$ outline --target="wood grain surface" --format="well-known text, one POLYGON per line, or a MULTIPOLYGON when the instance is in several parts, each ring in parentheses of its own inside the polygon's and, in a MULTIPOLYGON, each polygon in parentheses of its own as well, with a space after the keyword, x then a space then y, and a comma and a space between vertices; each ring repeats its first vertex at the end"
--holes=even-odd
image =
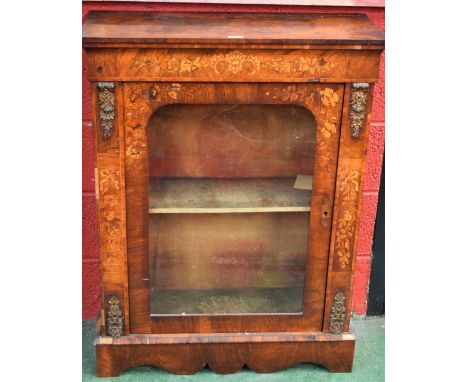
POLYGON ((253 44, 304 44, 383 45, 384 36, 365 15, 356 14, 336 15, 307 14, 215 13, 202 12, 198 13, 113 12, 105 11, 91 11, 83 25, 83 41, 84 45, 95 43, 120 43, 129 45, 137 43, 168 43, 173 44, 186 43, 215 44, 232 43, 253 44))
POLYGON ((259 373, 271 373, 296 364, 306 362, 316 363, 334 372, 348 372, 352 370, 355 341, 355 336, 351 334, 332 335, 331 334, 304 333, 277 333, 229 336, 224 334, 202 335, 181 335, 161 336, 141 335, 118 339, 98 339, 96 345, 97 367, 97 375, 101 377, 117 376, 130 367, 149 365, 159 367, 177 374, 192 374, 207 366, 216 373, 223 374, 233 373, 245 366, 259 373))

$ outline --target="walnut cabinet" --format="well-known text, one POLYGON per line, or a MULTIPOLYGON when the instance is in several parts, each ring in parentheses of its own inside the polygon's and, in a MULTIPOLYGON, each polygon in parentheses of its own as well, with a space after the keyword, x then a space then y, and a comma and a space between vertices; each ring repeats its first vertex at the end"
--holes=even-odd
POLYGON ((133 366, 152 365, 180 374, 194 373, 207 365, 217 373, 232 373, 245 365, 258 372, 270 372, 302 362, 314 362, 334 371, 352 371, 355 338, 349 327, 360 202, 374 83, 377 79, 383 36, 364 15, 323 15, 182 13, 90 12, 83 26, 83 45, 86 50, 87 74, 91 82, 96 165, 95 176, 98 214, 101 288, 101 303, 96 344, 98 376, 114 376, 133 366))

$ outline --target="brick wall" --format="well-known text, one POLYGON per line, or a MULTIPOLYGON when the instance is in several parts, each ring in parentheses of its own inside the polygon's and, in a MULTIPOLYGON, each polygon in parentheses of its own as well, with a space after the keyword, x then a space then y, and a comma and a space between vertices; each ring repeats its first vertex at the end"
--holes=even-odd
MULTIPOLYGON (((380 71, 380 79, 375 88, 373 107, 373 118, 371 126, 362 209, 359 230, 358 249, 354 287, 353 308, 354 314, 363 315, 367 309, 367 295, 371 265, 372 242, 378 195, 379 183, 382 164, 384 145, 384 64, 382 59, 380 71)), ((93 139, 91 117, 90 83, 86 80, 85 71, 85 55, 83 51, 82 130, 82 148, 83 152, 82 173, 82 237, 83 264, 82 275, 82 313, 83 319, 96 318, 99 300, 99 276, 97 238, 96 211, 94 188, 94 174, 93 139)), ((297 6, 278 6, 187 4, 112 2, 83 2, 83 21, 89 10, 102 10, 181 11, 256 12, 324 13, 365 13, 384 32, 384 8, 311 7, 297 6)))

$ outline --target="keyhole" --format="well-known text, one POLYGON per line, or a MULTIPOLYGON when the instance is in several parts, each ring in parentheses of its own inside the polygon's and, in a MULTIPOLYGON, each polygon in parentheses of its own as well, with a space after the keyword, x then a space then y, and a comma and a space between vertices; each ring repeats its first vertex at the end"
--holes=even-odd
POLYGON ((324 217, 327 217, 328 215, 328 211, 324 211, 323 214, 324 217))
POLYGON ((156 99, 158 94, 157 90, 153 87, 152 86, 149 90, 149 97, 154 100, 156 99))

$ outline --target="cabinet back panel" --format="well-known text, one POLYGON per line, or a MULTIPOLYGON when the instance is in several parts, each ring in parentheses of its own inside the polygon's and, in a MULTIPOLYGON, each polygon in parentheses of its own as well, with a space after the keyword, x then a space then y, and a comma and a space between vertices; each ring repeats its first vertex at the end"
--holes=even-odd
POLYGON ((237 178, 260 177, 295 177, 298 173, 312 175, 314 163, 316 135, 316 124, 312 113, 303 107, 294 105, 186 105, 176 104, 162 107, 155 112, 149 122, 148 130, 149 142, 149 169, 151 177, 177 178, 182 177, 237 178))
POLYGON ((308 221, 309 212, 289 213, 216 214, 159 214, 150 216, 150 265, 152 269, 152 287, 159 289, 197 289, 243 287, 301 287, 303 283, 305 262, 307 254, 308 221))
POLYGON ((298 313, 302 311, 304 275, 307 254, 307 245, 309 212, 295 212, 291 213, 207 214, 159 214, 150 216, 150 240, 151 294, 151 310, 153 314, 268 313, 298 313))

